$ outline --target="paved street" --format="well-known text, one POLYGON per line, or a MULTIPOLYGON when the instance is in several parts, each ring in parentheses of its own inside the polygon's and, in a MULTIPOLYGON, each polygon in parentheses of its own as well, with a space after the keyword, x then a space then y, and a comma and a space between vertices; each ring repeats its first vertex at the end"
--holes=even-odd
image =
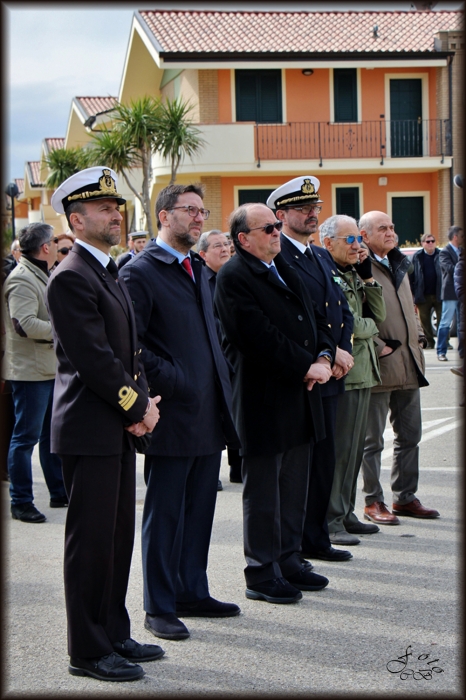
MULTIPOLYGON (((425 505, 439 509, 441 517, 437 522, 402 518, 400 527, 382 527, 379 534, 362 537, 361 544, 352 548, 353 560, 341 563, 314 562, 316 572, 329 576, 330 586, 318 593, 303 593, 302 601, 294 605, 275 605, 247 600, 244 593, 241 503, 241 485, 230 483, 224 454, 221 476, 225 488, 218 496, 209 566, 210 589, 215 598, 240 604, 243 613, 235 619, 185 619, 192 638, 182 641, 161 643, 166 652, 163 659, 145 665, 146 676, 138 682, 119 684, 69 676, 67 671, 66 622, 62 578, 62 557, 65 510, 49 508, 46 487, 36 459, 34 470, 35 505, 47 515, 47 522, 36 526, 10 519, 7 483, 3 482, 4 556, 7 602, 4 620, 3 696, 146 696, 273 694, 284 695, 371 694, 460 696, 460 633, 459 546, 461 522, 458 516, 459 474, 463 465, 460 453, 462 412, 459 408, 461 380, 448 370, 459 363, 457 353, 450 350, 448 363, 439 363, 433 350, 426 353, 429 387, 422 390, 423 428, 419 498, 425 505), (407 665, 397 660, 408 650, 407 665)), ((128 599, 133 635, 140 643, 157 641, 143 626, 140 532, 144 493, 142 457, 138 457, 137 531, 128 599)), ((383 467, 383 482, 387 505, 391 505, 389 479, 393 436, 387 427, 383 467)), ((356 512, 362 518, 363 499, 359 488, 356 512)))

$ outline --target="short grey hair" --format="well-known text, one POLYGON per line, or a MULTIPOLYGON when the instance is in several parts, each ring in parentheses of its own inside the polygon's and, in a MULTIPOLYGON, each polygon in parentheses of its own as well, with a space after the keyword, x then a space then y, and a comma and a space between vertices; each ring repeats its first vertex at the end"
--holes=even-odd
POLYGON ((28 254, 36 255, 39 253, 41 246, 45 243, 49 243, 53 233, 53 228, 51 225, 41 222, 36 222, 23 227, 20 231, 18 236, 21 252, 28 254))
POLYGON ((202 252, 200 251, 206 252, 210 244, 209 241, 210 236, 215 235, 221 235, 224 233, 220 230, 214 229, 209 231, 202 233, 198 241, 197 246, 197 252, 202 252))
POLYGON ((358 225, 359 231, 364 230, 366 231, 369 236, 372 233, 373 225, 372 217, 370 213, 366 213, 368 214, 363 214, 363 215, 360 219, 358 225))
POLYGON ((450 227, 447 234, 448 238, 449 241, 453 240, 454 237, 459 234, 459 232, 463 230, 462 227, 458 226, 454 226, 450 227))
POLYGON ((320 240, 322 244, 325 238, 335 238, 340 224, 345 223, 352 223, 357 226, 356 220, 352 217, 345 215, 341 214, 339 215, 335 215, 327 219, 320 225, 319 230, 320 240))
POLYGON ((12 242, 11 247, 10 249, 12 253, 17 250, 20 250, 20 245, 19 240, 15 238, 12 242))
POLYGON ((238 239, 238 235, 240 232, 249 233, 250 231, 248 224, 248 210, 252 207, 257 205, 257 203, 245 203, 236 208, 231 214, 229 220, 230 235, 236 247, 242 247, 238 239))

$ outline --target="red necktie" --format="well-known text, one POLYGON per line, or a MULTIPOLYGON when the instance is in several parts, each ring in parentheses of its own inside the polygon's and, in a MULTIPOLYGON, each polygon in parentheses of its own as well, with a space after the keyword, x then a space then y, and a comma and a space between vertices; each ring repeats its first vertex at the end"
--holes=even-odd
POLYGON ((191 258, 188 257, 184 258, 181 264, 194 281, 194 277, 190 259, 191 258))

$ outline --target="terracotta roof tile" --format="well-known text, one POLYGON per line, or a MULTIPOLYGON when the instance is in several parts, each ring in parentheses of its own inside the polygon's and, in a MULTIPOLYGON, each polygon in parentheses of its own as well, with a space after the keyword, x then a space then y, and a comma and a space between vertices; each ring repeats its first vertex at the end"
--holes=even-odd
POLYGON ((110 109, 114 106, 117 101, 116 97, 107 96, 109 97, 76 97, 76 99, 80 104, 88 116, 94 116, 102 112, 106 111, 110 109))
POLYGON ((64 148, 65 144, 65 139, 63 138, 45 138, 46 145, 49 152, 53 150, 64 148))
POLYGON ((33 187, 40 187, 44 185, 40 180, 40 161, 28 161, 27 165, 29 173, 30 185, 33 187))
POLYGON ((139 11, 142 17, 162 48, 163 53, 179 52, 184 53, 262 53, 266 52, 285 53, 378 52, 434 52, 434 35, 439 31, 463 29, 463 13, 458 11, 352 12, 289 12, 139 11), (374 36, 373 27, 378 26, 378 37, 374 36))
POLYGON ((19 195, 23 193, 24 191, 24 178, 15 178, 14 182, 15 182, 17 186, 19 191, 19 195))

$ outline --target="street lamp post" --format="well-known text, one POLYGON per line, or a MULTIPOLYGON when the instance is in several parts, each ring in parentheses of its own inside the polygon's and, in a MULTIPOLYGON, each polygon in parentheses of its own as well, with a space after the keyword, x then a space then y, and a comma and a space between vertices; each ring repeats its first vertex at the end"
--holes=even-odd
POLYGON ((6 186, 5 193, 11 198, 12 216, 12 241, 16 239, 15 230, 15 198, 19 194, 19 190, 17 185, 13 181, 6 186))

